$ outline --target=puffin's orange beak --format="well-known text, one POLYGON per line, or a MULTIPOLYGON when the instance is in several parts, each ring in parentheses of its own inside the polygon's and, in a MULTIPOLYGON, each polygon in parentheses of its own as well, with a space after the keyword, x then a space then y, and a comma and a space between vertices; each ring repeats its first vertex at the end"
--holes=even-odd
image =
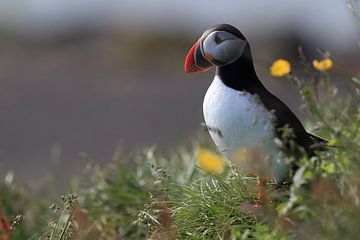
POLYGON ((202 72, 207 70, 211 68, 212 64, 207 60, 205 58, 202 53, 200 48, 201 40, 200 38, 192 47, 189 51, 187 55, 185 60, 184 67, 185 73, 190 74, 188 73, 202 72))

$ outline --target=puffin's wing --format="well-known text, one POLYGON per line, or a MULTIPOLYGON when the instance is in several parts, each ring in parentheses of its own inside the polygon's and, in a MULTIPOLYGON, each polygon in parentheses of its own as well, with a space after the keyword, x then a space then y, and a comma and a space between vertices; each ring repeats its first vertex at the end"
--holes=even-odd
POLYGON ((307 154, 311 156, 314 154, 314 150, 311 146, 323 139, 320 138, 308 133, 303 126, 301 122, 298 118, 289 108, 289 107, 278 98, 267 91, 263 91, 258 95, 267 109, 274 111, 275 119, 275 126, 277 130, 276 133, 277 137, 281 139, 282 132, 278 129, 288 124, 289 127, 293 129, 295 136, 295 141, 306 150, 307 154))

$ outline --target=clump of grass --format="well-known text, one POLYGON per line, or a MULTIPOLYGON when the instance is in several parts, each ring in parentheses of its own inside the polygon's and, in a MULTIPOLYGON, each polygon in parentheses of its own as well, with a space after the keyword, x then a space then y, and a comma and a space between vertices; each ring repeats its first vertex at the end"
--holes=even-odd
POLYGON ((256 226, 264 222, 259 212, 244 209, 245 206, 249 207, 256 201, 255 181, 253 178, 245 178, 235 177, 225 179, 221 177, 212 176, 210 177, 202 178, 186 186, 177 187, 171 197, 172 209, 174 216, 174 225, 178 230, 180 239, 223 239, 230 234, 231 230, 235 229, 243 235, 252 235, 256 226))

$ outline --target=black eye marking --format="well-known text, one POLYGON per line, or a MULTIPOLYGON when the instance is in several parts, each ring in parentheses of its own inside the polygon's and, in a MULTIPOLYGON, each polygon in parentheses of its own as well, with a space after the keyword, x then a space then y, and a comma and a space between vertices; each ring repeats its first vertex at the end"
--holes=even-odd
POLYGON ((220 39, 222 38, 218 35, 220 34, 215 33, 215 38, 214 39, 217 45, 218 44, 219 44, 223 42, 224 41, 226 40, 224 39, 220 39))

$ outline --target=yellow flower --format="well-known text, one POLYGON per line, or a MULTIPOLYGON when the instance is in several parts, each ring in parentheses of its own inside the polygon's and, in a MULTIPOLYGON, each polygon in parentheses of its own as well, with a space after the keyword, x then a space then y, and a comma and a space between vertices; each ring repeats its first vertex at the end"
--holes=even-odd
POLYGON ((201 148, 196 152, 196 156, 198 166, 205 171, 209 173, 219 173, 223 172, 224 168, 225 162, 222 156, 220 155, 205 149, 201 148))
POLYGON ((279 59, 275 61, 270 68, 270 72, 272 76, 279 77, 283 77, 290 73, 291 69, 291 67, 290 63, 286 60, 282 59, 279 59))
POLYGON ((332 60, 330 58, 326 58, 320 61, 316 60, 314 60, 313 63, 314 68, 320 71, 325 71, 331 69, 331 68, 333 64, 332 60))

